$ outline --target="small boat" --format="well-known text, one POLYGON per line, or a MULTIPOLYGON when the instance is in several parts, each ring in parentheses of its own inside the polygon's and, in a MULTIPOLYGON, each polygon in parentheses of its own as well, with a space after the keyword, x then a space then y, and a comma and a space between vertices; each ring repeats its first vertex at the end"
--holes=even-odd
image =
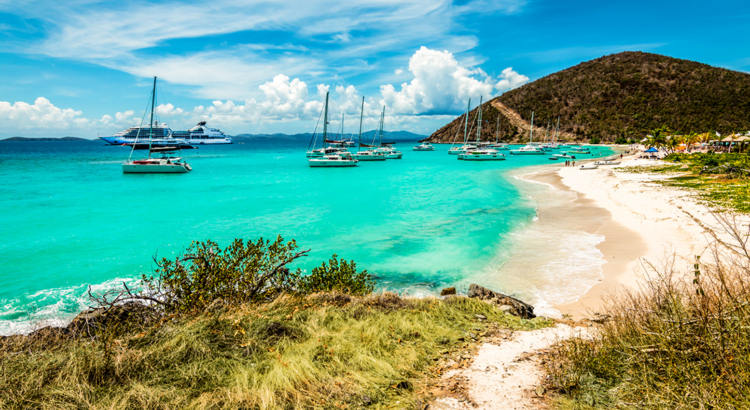
MULTIPOLYGON (((311 167, 352 167, 357 166, 358 160, 353 158, 349 152, 342 148, 333 148, 339 150, 331 153, 325 153, 327 148, 324 145, 328 143, 327 136, 328 112, 328 107, 329 93, 327 92, 324 108, 323 127, 324 155, 317 157, 308 158, 308 165, 311 167)), ((314 146, 316 133, 314 131, 313 136, 313 140, 310 144, 314 146)), ((308 155, 310 152, 308 149, 308 155)))
POLYGON ((559 154, 553 154, 552 156, 557 158, 560 159, 575 159, 575 157, 573 156, 567 155, 566 153, 563 153, 559 154))
POLYGON ((173 146, 153 146, 154 113, 155 103, 156 77, 154 77, 154 82, 152 91, 148 149, 149 153, 148 158, 139 160, 131 160, 132 155, 138 145, 138 140, 140 129, 145 129, 145 127, 139 127, 139 131, 132 145, 130 157, 122 165, 123 173, 187 173, 193 169, 179 157, 174 154, 181 149, 180 144, 173 146), (152 158, 152 154, 159 154, 158 158, 152 158))
POLYGON ((385 161, 386 157, 383 153, 377 152, 374 150, 368 150, 364 151, 361 151, 351 154, 352 157, 360 161, 385 161))
POLYGON ((514 155, 541 155, 545 154, 545 151, 544 151, 540 148, 527 145, 519 149, 515 150, 510 150, 510 153, 514 155))
POLYGON ((590 150, 587 148, 574 148, 567 151, 568 153, 585 154, 590 154, 590 150))
POLYGON ((340 152, 338 153, 324 156, 320 158, 313 158, 308 160, 309 167, 352 167, 357 166, 358 160, 353 158, 351 153, 347 152, 340 152))
POLYGON ((430 144, 425 142, 417 146, 413 147, 413 151, 433 151, 436 149, 430 144))
POLYGON ((560 159, 560 158, 554 155, 550 157, 548 157, 549 160, 553 160, 555 161, 560 159))
POLYGON ((473 161, 496 160, 505 160, 506 158, 504 154, 500 153, 493 149, 481 149, 477 150, 471 150, 464 153, 458 155, 458 160, 473 161))
POLYGON ((592 164, 588 164, 584 165, 579 166, 579 170, 594 170, 598 168, 598 165, 592 164))
POLYGON ((605 161, 598 161, 593 163, 598 166, 607 165, 617 165, 621 164, 621 161, 603 160, 605 161))
POLYGON ((383 155, 384 155, 386 159, 401 159, 402 157, 402 152, 391 147, 387 146, 379 148, 374 151, 383 155))

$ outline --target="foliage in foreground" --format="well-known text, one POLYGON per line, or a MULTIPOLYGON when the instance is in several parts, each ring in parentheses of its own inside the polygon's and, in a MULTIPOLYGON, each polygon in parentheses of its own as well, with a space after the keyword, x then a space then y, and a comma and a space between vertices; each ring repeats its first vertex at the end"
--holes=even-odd
POLYGON ((237 239, 225 249, 221 249, 218 244, 210 240, 203 242, 194 241, 184 254, 172 260, 165 258, 156 261, 157 267, 154 275, 143 275, 142 280, 143 291, 135 295, 128 293, 129 297, 156 303, 168 311, 181 312, 200 311, 216 300, 229 304, 269 301, 282 294, 309 294, 317 292, 338 291, 353 295, 363 295, 372 292, 375 284, 367 270, 358 272, 354 261, 339 260, 335 254, 329 262, 313 269, 311 275, 304 275, 300 269, 292 271, 287 266, 297 259, 307 255, 309 250, 299 251, 295 240, 285 242, 280 236, 273 242, 260 238, 255 241, 245 241, 237 239))
POLYGON ((340 294, 317 294, 306 297, 282 297, 266 304, 245 304, 236 308, 193 316, 171 316, 154 325, 131 322, 124 333, 115 328, 92 339, 66 339, 53 344, 40 340, 31 344, 18 339, 0 340, 0 409, 82 409, 354 409, 370 401, 370 408, 416 408, 422 385, 435 358, 442 352, 466 347, 466 332, 485 327, 490 321, 514 329, 531 329, 548 325, 542 318, 528 321, 504 314, 488 304, 474 299, 456 297, 443 301, 436 299, 402 299, 392 293, 355 298, 340 294), (487 321, 478 322, 475 314, 486 315, 487 321))
POLYGON ((610 301, 605 311, 612 318, 602 326, 597 336, 592 339, 573 339, 564 343, 548 366, 552 382, 564 395, 560 407, 575 408, 713 409, 750 409, 750 286, 750 254, 747 227, 739 227, 731 216, 718 217, 725 235, 732 238, 731 242, 719 241, 711 249, 713 263, 704 263, 697 257, 693 272, 678 272, 673 258, 661 268, 650 266, 650 279, 639 292, 631 292, 610 301))

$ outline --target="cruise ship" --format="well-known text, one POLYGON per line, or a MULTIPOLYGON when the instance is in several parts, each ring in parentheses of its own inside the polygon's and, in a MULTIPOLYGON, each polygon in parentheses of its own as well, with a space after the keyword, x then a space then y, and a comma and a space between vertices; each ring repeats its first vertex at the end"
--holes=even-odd
MULTIPOLYGON (((155 125, 151 130, 153 139, 163 141, 168 144, 170 140, 175 144, 203 145, 224 144, 232 144, 232 138, 226 135, 218 129, 206 127, 206 121, 202 121, 188 131, 174 131, 168 127, 159 125, 155 125)), ((133 144, 138 137, 139 142, 144 142, 148 140, 149 132, 149 125, 139 127, 131 127, 112 136, 99 138, 111 144, 114 145, 133 144)))

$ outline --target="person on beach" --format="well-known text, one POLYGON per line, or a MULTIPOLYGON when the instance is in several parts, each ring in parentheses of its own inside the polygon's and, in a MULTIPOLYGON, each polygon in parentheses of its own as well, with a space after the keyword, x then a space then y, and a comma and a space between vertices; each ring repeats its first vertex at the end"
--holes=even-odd
POLYGON ((572 161, 572 166, 575 166, 575 160, 572 161))

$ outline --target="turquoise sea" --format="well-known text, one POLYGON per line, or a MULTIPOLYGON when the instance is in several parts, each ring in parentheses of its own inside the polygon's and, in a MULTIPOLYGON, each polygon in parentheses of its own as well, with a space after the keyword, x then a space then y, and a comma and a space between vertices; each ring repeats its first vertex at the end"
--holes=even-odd
MULTIPOLYGON (((182 152, 194 171, 179 175, 123 175, 120 165, 130 152, 126 147, 105 146, 103 142, 0 142, 0 261, 0 335, 27 332, 38 326, 64 323, 88 306, 85 293, 89 285, 98 290, 116 286, 123 281, 133 281, 152 269, 152 256, 174 256, 195 240, 212 239, 226 246, 232 239, 282 236, 313 252, 296 266, 309 270, 335 253, 376 274, 380 288, 416 295, 434 294, 445 286, 466 287, 470 282, 489 283, 502 289, 512 282, 513 292, 547 303, 534 293, 540 284, 516 271, 513 278, 503 277, 503 266, 530 243, 526 233, 533 232, 538 204, 513 175, 532 165, 550 165, 547 156, 508 156, 505 162, 464 162, 447 153, 448 145, 438 146, 435 152, 412 152, 415 142, 399 142, 404 159, 365 163, 354 169, 310 169, 304 156, 309 141, 262 140, 227 146, 206 147, 182 152)), ((594 148, 598 157, 612 154, 608 148, 594 148)), ((595 237, 578 248, 593 247, 595 237)), ((558 251, 563 259, 568 251, 558 251)))

